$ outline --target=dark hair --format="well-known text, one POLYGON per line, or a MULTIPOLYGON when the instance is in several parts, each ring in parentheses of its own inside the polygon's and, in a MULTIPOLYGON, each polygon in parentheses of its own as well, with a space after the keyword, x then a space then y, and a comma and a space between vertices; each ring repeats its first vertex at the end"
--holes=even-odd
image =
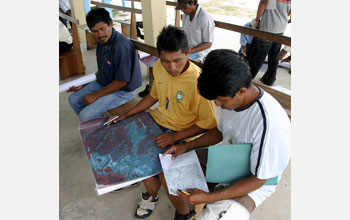
POLYGON ((198 0, 178 0, 178 4, 179 3, 187 2, 185 3, 192 5, 197 5, 198 4, 198 0))
POLYGON ((188 0, 188 4, 193 5, 197 5, 198 3, 198 1, 196 0, 188 0))
POLYGON ((93 9, 87 14, 86 19, 87 24, 90 29, 97 24, 97 23, 102 22, 106 23, 107 25, 111 25, 110 24, 112 20, 110 17, 109 13, 106 9, 102 8, 97 8, 93 9))
POLYGON ((198 88, 201 95, 205 98, 211 100, 215 99, 219 96, 228 97, 234 97, 237 92, 243 87, 249 88, 251 84, 251 74, 250 69, 246 62, 241 57, 238 53, 232 50, 226 49, 218 49, 210 52, 205 59, 202 69, 202 73, 198 79, 198 88))
POLYGON ((170 52, 176 52, 180 50, 180 48, 183 53, 187 53, 187 52, 189 48, 187 39, 186 35, 184 31, 178 28, 171 25, 168 26, 163 28, 157 38, 157 48, 159 56, 161 51, 170 52))

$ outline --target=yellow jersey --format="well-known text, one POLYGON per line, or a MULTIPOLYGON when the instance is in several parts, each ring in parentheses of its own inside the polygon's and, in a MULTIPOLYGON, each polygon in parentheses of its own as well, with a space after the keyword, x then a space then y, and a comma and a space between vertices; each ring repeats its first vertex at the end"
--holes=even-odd
POLYGON ((158 59, 154 64, 153 69, 154 81, 150 93, 151 96, 159 101, 159 106, 150 112, 151 115, 158 124, 166 128, 177 131, 182 131, 194 125, 204 129, 211 129, 217 126, 216 114, 212 102, 202 97, 197 90, 197 78, 199 77, 201 69, 190 61, 190 64, 186 71, 174 77, 169 74, 158 59))

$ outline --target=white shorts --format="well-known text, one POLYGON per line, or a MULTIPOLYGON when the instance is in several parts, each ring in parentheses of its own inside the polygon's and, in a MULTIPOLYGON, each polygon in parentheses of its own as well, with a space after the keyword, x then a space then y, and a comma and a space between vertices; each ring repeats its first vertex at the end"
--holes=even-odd
POLYGON ((231 219, 238 220, 249 220, 250 218, 250 214, 248 210, 241 204, 233 199, 228 199, 230 200, 224 200, 218 201, 214 203, 208 203, 204 209, 202 211, 199 217, 198 216, 198 220, 233 220, 231 219))

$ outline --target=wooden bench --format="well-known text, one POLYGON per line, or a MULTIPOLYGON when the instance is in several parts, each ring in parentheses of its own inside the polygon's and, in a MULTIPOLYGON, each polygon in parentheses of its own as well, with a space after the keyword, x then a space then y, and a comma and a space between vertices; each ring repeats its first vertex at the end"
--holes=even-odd
POLYGON ((85 72, 85 68, 83 64, 82 54, 81 52, 79 35, 78 34, 77 24, 79 24, 78 20, 70 16, 66 15, 62 13, 59 13, 59 16, 63 17, 65 19, 70 21, 71 22, 72 30, 73 44, 73 48, 69 51, 65 52, 59 54, 59 63, 60 79, 63 80, 73 75, 78 74, 84 74, 85 72))

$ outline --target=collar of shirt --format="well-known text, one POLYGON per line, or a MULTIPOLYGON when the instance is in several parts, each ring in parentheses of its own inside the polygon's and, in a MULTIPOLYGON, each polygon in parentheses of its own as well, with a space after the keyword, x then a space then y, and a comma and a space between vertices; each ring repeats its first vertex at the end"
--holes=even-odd
POLYGON ((234 109, 234 111, 238 112, 243 111, 249 108, 250 107, 258 100, 263 96, 264 92, 261 88, 257 87, 259 89, 259 93, 257 97, 248 104, 245 106, 244 106, 234 109))
POLYGON ((113 28, 112 29, 112 34, 109 40, 104 46, 103 49, 104 47, 104 51, 105 53, 108 49, 110 51, 112 47, 113 46, 115 41, 117 41, 118 36, 118 32, 113 28))
POLYGON ((194 17, 193 16, 192 21, 190 15, 188 15, 189 21, 192 22, 195 20, 197 20, 198 16, 199 17, 201 9, 199 4, 198 4, 194 17))

